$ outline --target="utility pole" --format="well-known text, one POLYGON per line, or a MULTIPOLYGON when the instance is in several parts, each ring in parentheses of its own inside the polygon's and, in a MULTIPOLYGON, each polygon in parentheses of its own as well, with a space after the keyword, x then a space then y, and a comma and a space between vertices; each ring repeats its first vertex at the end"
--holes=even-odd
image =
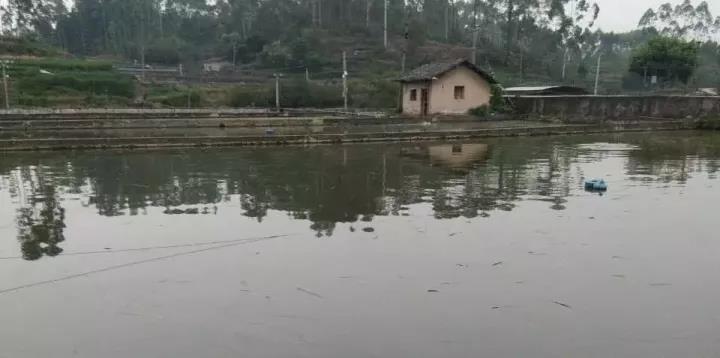
POLYGON ((12 61, 8 60, 2 60, 1 62, 0 60, 0 65, 2 68, 3 85, 4 91, 5 109, 8 110, 10 109, 9 99, 8 88, 8 84, 7 79, 8 81, 7 69, 8 65, 12 64, 12 61))
POLYGON ((275 90, 276 108, 277 112, 280 112, 280 84, 279 82, 280 74, 276 73, 274 74, 275 80, 275 90))
POLYGON ((384 48, 387 49, 388 45, 388 1, 390 0, 384 0, 384 48))
POLYGON ((449 22, 450 12, 450 8, 446 2, 445 7, 445 40, 446 42, 449 41, 449 22))
POLYGON ((473 33, 472 56, 472 63, 477 66, 477 47, 478 33, 477 20, 478 4, 478 0, 474 0, 473 19, 473 25, 472 29, 473 33))
POLYGON ((233 51, 232 62, 233 60, 233 72, 236 72, 237 70, 237 64, 236 66, 237 60, 237 39, 233 38, 232 41, 233 41, 232 45, 233 51))
POLYGON ((409 21, 406 13, 405 17, 405 21, 404 40, 402 55, 401 64, 401 73, 403 74, 405 73, 406 65, 406 60, 408 48, 408 43, 410 35, 409 32, 409 21))
POLYGON ((348 91, 347 76, 348 78, 347 66, 346 53, 347 52, 343 51, 343 73, 342 77, 343 81, 343 93, 344 105, 344 109, 347 113, 348 109, 348 91))
POLYGON ((566 77, 566 73, 568 57, 568 48, 566 47, 563 54, 562 73, 562 80, 565 81, 566 77))
POLYGON ((598 96, 598 91, 600 72, 600 68, 602 56, 602 53, 599 53, 597 64, 596 74, 594 90, 594 95, 598 96))
POLYGON ((370 19, 372 3, 372 0, 366 0, 366 14, 365 25, 369 30, 370 24, 370 19))

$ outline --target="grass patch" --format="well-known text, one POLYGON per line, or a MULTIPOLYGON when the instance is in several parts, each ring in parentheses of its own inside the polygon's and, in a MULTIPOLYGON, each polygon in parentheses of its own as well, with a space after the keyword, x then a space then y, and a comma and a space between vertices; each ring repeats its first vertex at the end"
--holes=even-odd
POLYGON ((696 129, 711 130, 720 130, 720 117, 709 117, 711 118, 706 118, 696 121, 695 125, 696 129))

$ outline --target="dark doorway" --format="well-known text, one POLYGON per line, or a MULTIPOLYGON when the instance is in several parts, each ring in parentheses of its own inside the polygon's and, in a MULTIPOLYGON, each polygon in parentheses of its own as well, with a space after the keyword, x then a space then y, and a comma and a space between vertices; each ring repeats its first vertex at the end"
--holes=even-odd
POLYGON ((429 102, 428 89, 421 89, 421 115, 423 116, 427 116, 429 111, 429 102))

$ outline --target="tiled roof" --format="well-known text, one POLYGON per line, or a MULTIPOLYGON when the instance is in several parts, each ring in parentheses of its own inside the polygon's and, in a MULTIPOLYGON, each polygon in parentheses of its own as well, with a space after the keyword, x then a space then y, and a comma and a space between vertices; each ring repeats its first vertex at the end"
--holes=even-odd
POLYGON ((428 81, 438 77, 456 68, 463 66, 468 68, 477 73, 489 82, 492 83, 497 83, 493 76, 471 63, 470 61, 462 59, 446 62, 438 62, 426 64, 415 69, 406 74, 399 79, 400 82, 405 82, 428 81))

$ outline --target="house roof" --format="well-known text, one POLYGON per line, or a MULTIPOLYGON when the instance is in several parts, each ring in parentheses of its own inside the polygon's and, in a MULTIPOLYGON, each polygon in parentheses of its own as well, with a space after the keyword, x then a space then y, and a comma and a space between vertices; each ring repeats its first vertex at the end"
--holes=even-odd
POLYGON ((569 86, 538 86, 516 87, 505 88, 504 92, 511 95, 516 94, 532 95, 534 94, 538 95, 543 94, 549 95, 554 94, 576 94, 580 95, 589 93, 584 89, 579 87, 569 86))
POLYGON ((461 59, 444 62, 436 62, 423 65, 411 71, 403 76, 398 80, 401 82, 406 82, 429 81, 459 67, 466 67, 475 72, 489 82, 493 84, 497 82, 492 75, 476 66, 467 60, 461 59))

